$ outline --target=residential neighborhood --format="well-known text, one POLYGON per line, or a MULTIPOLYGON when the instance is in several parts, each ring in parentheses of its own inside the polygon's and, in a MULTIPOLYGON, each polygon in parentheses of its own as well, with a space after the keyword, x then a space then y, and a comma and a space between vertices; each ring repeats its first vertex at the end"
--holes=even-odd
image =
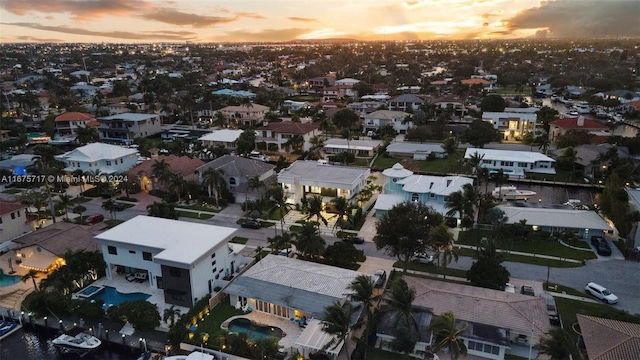
POLYGON ((102 344, 98 350, 66 346, 60 351, 144 359, 191 359, 194 354, 222 359, 633 359, 640 358, 636 330, 640 323, 640 230, 640 83, 636 75, 640 54, 634 39, 483 42, 386 41, 361 43, 340 40, 335 42, 199 44, 195 43, 114 44, 2 43, 1 78, 0 241, 0 340, 9 342, 38 332, 52 341, 78 332, 102 344))

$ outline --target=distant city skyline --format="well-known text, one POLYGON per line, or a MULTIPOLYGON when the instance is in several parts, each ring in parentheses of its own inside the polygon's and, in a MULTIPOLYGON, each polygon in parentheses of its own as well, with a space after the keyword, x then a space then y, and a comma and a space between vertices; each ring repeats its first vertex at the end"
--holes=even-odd
POLYGON ((640 0, 554 0, 546 1, 518 0, 246 0, 188 0, 170 1, 148 0, 1 0, 0 5, 0 42, 100 42, 123 43, 159 42, 279 42, 309 39, 341 38, 359 40, 446 40, 469 39, 567 38, 603 38, 640 37, 640 0))

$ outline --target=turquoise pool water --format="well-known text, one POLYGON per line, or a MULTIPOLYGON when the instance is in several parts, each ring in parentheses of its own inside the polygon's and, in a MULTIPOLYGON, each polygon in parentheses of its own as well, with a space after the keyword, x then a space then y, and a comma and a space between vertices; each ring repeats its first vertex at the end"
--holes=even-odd
POLYGON ((96 292, 99 288, 99 287, 93 285, 86 287, 86 288, 79 292, 79 294, 87 296, 91 295, 91 294, 96 292))
POLYGON ((27 138, 37 138, 41 137, 45 135, 44 133, 26 133, 27 138))
POLYGON ((151 295, 143 293, 138 292, 134 293, 121 293, 114 288, 115 287, 106 286, 97 293, 89 297, 88 299, 93 300, 103 300, 104 302, 103 308, 106 310, 108 307, 113 306, 119 305, 125 302, 128 302, 140 300, 147 300, 151 295))
POLYGON ((283 331, 277 327, 261 325, 254 324, 251 320, 244 318, 236 318, 230 322, 228 328, 229 332, 243 333, 247 333, 250 338, 257 340, 273 337, 279 340, 282 338, 283 331))
POLYGON ((22 277, 20 276, 10 275, 4 274, 2 269, 0 269, 0 287, 13 285, 21 281, 22 277))

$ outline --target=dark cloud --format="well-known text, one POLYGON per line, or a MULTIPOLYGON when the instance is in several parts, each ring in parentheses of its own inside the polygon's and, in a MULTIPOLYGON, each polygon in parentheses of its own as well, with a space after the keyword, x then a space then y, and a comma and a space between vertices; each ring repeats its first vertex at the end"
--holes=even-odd
POLYGON ((1 0, 0 6, 7 11, 22 16, 28 13, 38 12, 47 13, 67 13, 72 15, 72 19, 78 21, 85 21, 110 15, 113 16, 125 16, 129 15, 133 12, 137 12, 145 10, 153 5, 149 2, 141 0, 97 0, 87 1, 65 0, 1 0))
POLYGON ((317 22, 317 19, 312 18, 298 17, 290 17, 286 18, 292 21, 303 22, 317 22))
POLYGON ((122 39, 129 40, 141 40, 145 41, 156 40, 160 41, 164 40, 179 41, 184 41, 193 40, 195 37, 195 33, 185 32, 182 34, 176 34, 172 32, 162 31, 150 32, 135 32, 117 31, 105 32, 93 31, 81 28, 72 28, 64 26, 47 26, 35 23, 30 23, 18 22, 14 23, 0 22, 0 25, 18 26, 38 30, 49 31, 69 34, 122 39))
POLYGON ((31 36, 16 36, 15 39, 19 41, 28 42, 36 42, 49 43, 53 43, 64 42, 64 40, 62 39, 48 38, 39 38, 31 36))
POLYGON ((636 0, 557 0, 553 1, 542 2, 540 6, 523 10, 510 19, 506 19, 508 29, 512 30, 527 29, 546 29, 549 37, 561 38, 572 37, 590 37, 594 38, 611 37, 640 37, 640 2, 636 0))
POLYGON ((140 15, 141 18, 175 25, 189 25, 197 28, 201 28, 238 21, 239 17, 226 17, 206 16, 181 12, 176 10, 164 8, 166 9, 161 9, 140 15))

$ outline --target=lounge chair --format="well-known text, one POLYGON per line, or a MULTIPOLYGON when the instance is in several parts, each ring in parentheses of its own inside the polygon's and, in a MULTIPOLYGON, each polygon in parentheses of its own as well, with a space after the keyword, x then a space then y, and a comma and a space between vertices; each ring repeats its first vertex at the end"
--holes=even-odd
POLYGON ((136 278, 134 274, 129 274, 126 276, 126 280, 130 282, 131 282, 135 280, 136 280, 136 278))
POLYGON ((246 313, 248 310, 248 305, 245 303, 242 307, 242 311, 246 313))
POLYGON ((138 272, 134 274, 135 280, 135 281, 139 282, 143 282, 147 280, 147 273, 145 272, 138 272))

